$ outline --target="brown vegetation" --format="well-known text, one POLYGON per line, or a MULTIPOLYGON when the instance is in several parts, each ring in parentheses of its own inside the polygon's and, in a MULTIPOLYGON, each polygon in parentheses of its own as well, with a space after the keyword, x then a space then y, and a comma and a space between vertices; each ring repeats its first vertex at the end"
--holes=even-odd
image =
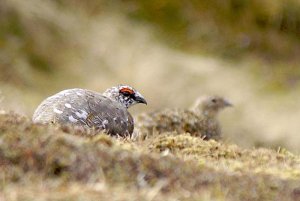
POLYGON ((299 63, 299 0, 280 1, 264 0, 193 1, 161 0, 157 1, 137 0, 130 1, 34 0, 2 0, 0 6, 0 191, 0 200, 171 200, 300 200, 300 158, 280 146, 299 151, 299 137, 300 97, 298 92, 300 88, 299 63), (185 133, 159 133, 145 140, 118 139, 102 134, 96 136, 91 132, 77 128, 35 125, 27 118, 14 113, 4 113, 2 109, 15 111, 30 116, 39 102, 46 97, 60 90, 73 87, 87 88, 100 91, 119 83, 131 84, 144 93, 149 103, 147 110, 160 110, 164 108, 186 108, 199 96, 205 94, 217 94, 227 96, 236 107, 220 117, 224 131, 224 140, 220 142, 203 140, 185 133), (273 149, 263 148, 246 149, 241 146, 256 147, 273 147, 273 149))
POLYGON ((184 134, 174 136, 170 132, 142 141, 133 141, 129 139, 115 139, 103 134, 92 137, 85 137, 79 136, 76 130, 50 126, 34 125, 26 118, 12 113, 0 115, 0 154, 1 184, 2 198, 6 200, 28 200, 60 199, 77 200, 79 197, 84 200, 106 198, 111 194, 110 200, 171 200, 175 198, 186 200, 211 199, 222 200, 271 200, 275 199, 286 200, 297 200, 300 174, 299 170, 300 158, 284 150, 275 151, 266 149, 250 150, 242 149, 234 145, 212 141, 207 141, 184 134))

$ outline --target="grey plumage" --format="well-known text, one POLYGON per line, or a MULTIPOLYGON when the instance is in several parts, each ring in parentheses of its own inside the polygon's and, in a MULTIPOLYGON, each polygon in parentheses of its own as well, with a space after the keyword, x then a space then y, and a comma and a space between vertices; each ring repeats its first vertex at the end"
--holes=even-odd
POLYGON ((89 90, 81 89, 70 89, 62 91, 44 100, 38 107, 34 113, 33 118, 33 122, 40 123, 49 123, 70 124, 94 129, 97 131, 103 130, 111 135, 128 136, 132 134, 134 127, 134 122, 132 117, 127 110, 127 108, 137 103, 146 103, 145 99, 134 89, 131 87, 123 85, 118 85, 120 86, 110 88, 103 94, 89 90), (125 92, 133 94, 125 94, 120 90, 124 90, 129 89, 125 92))

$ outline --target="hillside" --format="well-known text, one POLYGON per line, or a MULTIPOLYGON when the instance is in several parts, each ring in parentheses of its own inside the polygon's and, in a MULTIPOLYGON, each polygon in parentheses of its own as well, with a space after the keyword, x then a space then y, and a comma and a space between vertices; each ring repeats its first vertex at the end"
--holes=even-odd
POLYGON ((112 1, 96 0, 1 0, 0 11, 0 200, 146 200, 185 200, 189 201, 228 200, 300 200, 300 123, 300 67, 300 4, 299 0, 274 1, 270 0, 185 0, 116 0, 112 1), (84 88, 100 92, 118 84, 127 84, 136 88, 148 101, 147 107, 136 106, 129 111, 134 116, 144 112, 161 111, 168 108, 188 109, 198 97, 205 95, 219 95, 229 100, 235 106, 221 113, 219 119, 222 126, 222 141, 205 141, 185 133, 160 133, 145 140, 137 139, 117 139, 101 134, 94 136, 87 131, 66 127, 34 125, 30 119, 37 105, 48 96, 68 88, 84 88))
POLYGON ((298 50, 297 25, 299 20, 297 1, 289 0, 286 4, 276 1, 247 1, 231 0, 219 5, 217 0, 208 5, 201 1, 184 4, 177 1, 127 1, 115 1, 111 3, 104 1, 72 1, 4 0, 0 7, 1 22, 0 37, 0 109, 15 111, 24 115, 31 116, 36 106, 46 97, 66 88, 86 88, 101 92, 107 88, 120 83, 132 85, 146 96, 149 103, 148 107, 137 107, 132 109, 133 114, 165 108, 188 108, 198 96, 219 94, 230 100, 235 105, 234 109, 226 111, 220 116, 226 140, 244 147, 276 147, 281 146, 299 153, 299 135, 300 125, 297 121, 300 117, 299 74, 298 50), (252 41, 250 46, 236 46, 241 31, 248 33, 252 41), (244 2, 241 13, 234 13, 234 4, 244 2), (175 26, 178 18, 185 20, 182 27, 175 26), (239 20, 246 20, 242 23, 234 20, 243 13, 247 14, 239 20), (261 17, 266 20, 264 29, 260 28, 261 17), (223 30, 232 32, 222 38, 223 30), (218 4, 219 12, 214 12, 214 4, 218 4), (220 31, 213 35, 216 26, 220 31), (276 24, 286 28, 281 31, 276 24), (203 37, 209 33, 210 39, 203 37), (227 51, 231 56, 224 56, 227 51), (181 31, 176 32, 172 26, 181 31))
POLYGON ((127 139, 115 139, 103 134, 87 137, 85 133, 68 127, 57 127, 34 125, 27 118, 11 113, 1 113, 0 118, 0 138, 1 200, 85 200, 98 199, 121 200, 241 200, 299 200, 300 157, 282 149, 275 150, 265 149, 242 149, 235 145, 223 142, 207 141, 184 134, 176 135, 169 133, 164 133, 144 141, 138 141, 127 139))

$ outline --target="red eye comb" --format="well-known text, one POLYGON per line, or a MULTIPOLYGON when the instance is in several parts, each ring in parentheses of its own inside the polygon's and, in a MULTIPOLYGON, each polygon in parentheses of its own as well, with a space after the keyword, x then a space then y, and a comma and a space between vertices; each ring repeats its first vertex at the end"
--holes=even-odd
POLYGON ((124 88, 120 89, 121 94, 122 93, 125 93, 134 94, 134 91, 132 89, 128 88, 124 88))

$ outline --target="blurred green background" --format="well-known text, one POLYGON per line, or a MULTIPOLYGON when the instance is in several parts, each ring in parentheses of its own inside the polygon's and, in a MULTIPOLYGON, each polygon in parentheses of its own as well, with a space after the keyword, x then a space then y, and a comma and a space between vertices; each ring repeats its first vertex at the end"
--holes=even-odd
POLYGON ((222 122, 225 141, 233 142, 246 147, 260 146, 273 147, 283 146, 296 152, 300 152, 300 45, 300 0, 185 0, 115 0, 107 1, 86 0, 0 0, 0 73, 1 109, 12 110, 30 116, 42 99, 62 89, 78 87, 101 91, 113 85, 124 83, 134 86, 146 97, 149 103, 147 107, 137 106, 131 109, 133 114, 169 107, 188 108, 196 98, 204 94, 214 94, 223 95, 236 106, 225 111, 219 116, 222 122))

